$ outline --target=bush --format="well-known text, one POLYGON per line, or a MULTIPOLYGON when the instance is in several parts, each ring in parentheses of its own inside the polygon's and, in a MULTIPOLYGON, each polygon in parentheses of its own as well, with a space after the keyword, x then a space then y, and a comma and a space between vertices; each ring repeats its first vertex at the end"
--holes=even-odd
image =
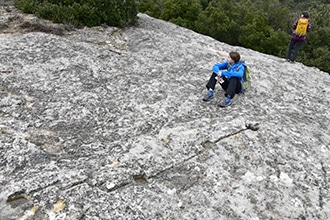
POLYGON ((40 1, 36 0, 16 0, 14 4, 16 8, 17 8, 21 10, 25 13, 35 14, 33 13, 35 13, 37 8, 40 3, 40 1))
POLYGON ((98 26, 105 23, 110 26, 124 27, 125 26, 134 25, 137 21, 137 14, 138 12, 136 0, 96 0, 92 1, 80 0, 15 0, 15 7, 21 10, 22 12, 35 14, 41 18, 47 19, 53 22, 70 24, 78 27, 85 26, 91 27, 92 26, 98 26))

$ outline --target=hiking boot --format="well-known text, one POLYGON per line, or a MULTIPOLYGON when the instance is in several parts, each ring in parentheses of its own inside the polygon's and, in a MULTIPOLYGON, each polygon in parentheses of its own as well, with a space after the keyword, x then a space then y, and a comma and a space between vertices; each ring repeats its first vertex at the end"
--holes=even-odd
POLYGON ((214 96, 213 91, 210 91, 210 89, 203 99, 203 101, 209 101, 214 98, 214 96))
POLYGON ((232 101, 230 98, 226 97, 225 100, 220 103, 219 106, 223 108, 228 106, 231 105, 232 101))

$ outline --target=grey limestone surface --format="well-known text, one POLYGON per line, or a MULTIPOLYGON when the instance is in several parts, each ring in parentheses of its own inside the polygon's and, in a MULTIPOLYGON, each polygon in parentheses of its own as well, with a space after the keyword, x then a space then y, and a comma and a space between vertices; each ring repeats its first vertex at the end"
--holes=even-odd
POLYGON ((300 63, 287 63, 284 59, 219 42, 211 38, 140 13, 138 26, 121 29, 110 27, 98 27, 52 33, 37 31, 16 34, 1 32, 0 40, 0 219, 190 219, 247 219, 251 220, 278 219, 330 219, 330 110, 330 79, 329 74, 300 63), (252 85, 244 94, 236 95, 230 108, 220 109, 217 104, 224 98, 224 92, 217 85, 214 99, 206 103, 201 100, 206 91, 205 87, 214 63, 225 61, 230 51, 238 51, 251 69, 252 85))

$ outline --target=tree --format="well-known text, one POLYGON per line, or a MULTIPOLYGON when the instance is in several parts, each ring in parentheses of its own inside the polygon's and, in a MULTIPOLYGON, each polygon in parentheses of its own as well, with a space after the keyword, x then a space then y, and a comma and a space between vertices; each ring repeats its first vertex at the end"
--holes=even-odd
POLYGON ((78 1, 70 0, 16 0, 15 3, 16 7, 26 13, 32 13, 38 15, 38 16, 52 21, 58 23, 68 23, 79 27, 84 26, 96 26, 104 23, 110 26, 117 26, 122 27, 135 24, 137 20, 137 5, 136 0, 92 0, 94 1, 82 0, 78 1))
POLYGON ((239 10, 237 10, 235 3, 230 4, 226 1, 211 1, 206 9, 199 15, 196 28, 197 32, 210 36, 220 41, 228 43, 228 44, 237 45, 239 44, 238 39, 240 32, 241 25, 239 24, 241 15, 239 10))
POLYGON ((153 17, 158 18, 160 17, 163 7, 163 3, 162 0, 139 0, 138 3, 138 8, 139 12, 145 13, 153 17))
POLYGON ((202 11, 202 7, 199 0, 183 0, 179 1, 175 0, 163 0, 163 9, 160 18, 164 20, 169 21, 176 24, 190 29, 195 30, 196 25, 196 21, 199 15, 202 11))

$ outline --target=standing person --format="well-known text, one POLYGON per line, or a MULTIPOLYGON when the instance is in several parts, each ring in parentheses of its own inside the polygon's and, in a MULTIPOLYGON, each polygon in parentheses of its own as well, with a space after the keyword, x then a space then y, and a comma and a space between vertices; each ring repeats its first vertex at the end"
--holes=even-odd
POLYGON ((242 87, 241 83, 244 73, 244 68, 245 63, 240 60, 240 54, 237 52, 230 52, 227 61, 222 63, 215 64, 212 68, 213 72, 206 86, 208 91, 204 98, 203 97, 203 101, 209 101, 214 98, 214 91, 216 83, 219 82, 221 86, 225 91, 225 99, 218 105, 221 107, 225 107, 229 106, 232 102, 232 100, 236 94, 242 92, 242 87))
POLYGON ((292 34, 290 43, 288 49, 287 55, 286 57, 287 61, 294 63, 297 57, 299 51, 301 47, 306 39, 307 33, 311 31, 311 24, 309 16, 309 12, 305 11, 303 12, 302 12, 299 18, 294 22, 292 26, 293 34, 292 34), (294 50, 293 55, 292 57, 292 50, 294 50))

